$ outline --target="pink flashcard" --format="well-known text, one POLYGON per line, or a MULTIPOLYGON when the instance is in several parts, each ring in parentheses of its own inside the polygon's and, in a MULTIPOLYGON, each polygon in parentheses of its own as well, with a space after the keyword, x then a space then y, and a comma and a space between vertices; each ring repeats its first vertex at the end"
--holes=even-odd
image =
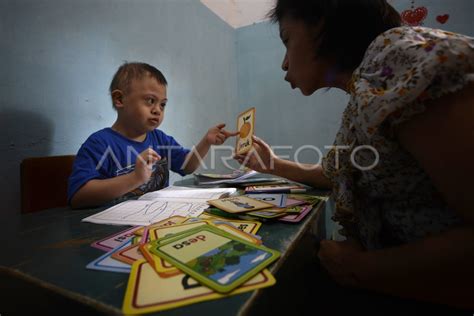
POLYGON ((142 227, 140 226, 135 226, 133 227, 128 229, 117 233, 111 236, 105 238, 101 240, 95 242, 91 244, 91 246, 107 252, 118 247, 119 246, 124 244, 130 240, 135 236, 133 232, 138 229, 142 227))
POLYGON ((291 214, 277 219, 277 220, 286 222, 297 223, 301 221, 313 208, 312 205, 309 205, 304 208, 305 209, 298 214, 291 214))
POLYGON ((298 200, 296 199, 288 198, 286 199, 286 203, 285 207, 290 207, 299 205, 307 203, 306 201, 298 200))

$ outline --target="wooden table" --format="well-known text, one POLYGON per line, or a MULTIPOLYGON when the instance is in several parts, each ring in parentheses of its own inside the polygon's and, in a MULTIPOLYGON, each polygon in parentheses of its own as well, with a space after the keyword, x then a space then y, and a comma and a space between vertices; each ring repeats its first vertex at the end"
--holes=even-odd
MULTIPOLYGON (((104 252, 91 247, 91 243, 127 228, 126 226, 101 225, 81 222, 83 218, 102 210, 104 208, 76 210, 62 208, 48 210, 32 214, 17 216, 1 223, 3 247, 0 262, 0 315, 6 315, 30 312, 62 313, 87 315, 106 314, 120 314, 128 278, 127 274, 89 270, 84 267, 104 252)), ((313 237, 309 233, 311 227, 317 227, 315 232, 324 235, 324 203, 320 203, 318 208, 310 212, 302 222, 297 224, 277 222, 264 223, 258 233, 262 237, 264 245, 281 252, 281 258, 268 267, 278 281, 275 286, 218 300, 199 303, 159 313, 165 315, 233 315, 256 314, 265 309, 264 302, 273 301, 277 303, 281 296, 290 297, 291 292, 304 285, 304 270, 296 268, 312 256, 311 246, 313 237)), ((192 180, 187 179, 179 184, 192 186, 192 180)), ((314 191, 315 195, 328 193, 314 191)))

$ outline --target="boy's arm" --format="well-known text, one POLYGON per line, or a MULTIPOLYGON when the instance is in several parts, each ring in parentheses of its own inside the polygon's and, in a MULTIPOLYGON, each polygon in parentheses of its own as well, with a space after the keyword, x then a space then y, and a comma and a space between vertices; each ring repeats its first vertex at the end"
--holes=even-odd
POLYGON ((195 171, 200 165, 202 160, 207 154, 210 148, 211 144, 207 141, 206 136, 187 154, 185 161, 183 171, 187 174, 189 174, 195 171))
POLYGON ((134 171, 130 173, 123 175, 107 179, 93 179, 89 181, 77 191, 71 199, 71 207, 76 208, 92 206, 97 206, 111 201, 135 189, 150 180, 152 172, 152 166, 161 158, 153 149, 148 148, 137 157, 134 171))
POLYGON ((89 181, 77 191, 71 200, 71 208, 78 208, 102 205, 115 199, 131 191, 141 185, 141 181, 137 176, 135 172, 130 172, 132 173, 108 179, 94 179, 89 181))
POLYGON ((201 164, 202 160, 207 154, 212 144, 213 145, 220 145, 224 143, 228 137, 235 136, 240 132, 229 132, 223 128, 226 126, 222 123, 218 125, 211 128, 201 140, 193 149, 192 151, 188 153, 185 160, 184 165, 183 171, 187 174, 194 172, 201 164))

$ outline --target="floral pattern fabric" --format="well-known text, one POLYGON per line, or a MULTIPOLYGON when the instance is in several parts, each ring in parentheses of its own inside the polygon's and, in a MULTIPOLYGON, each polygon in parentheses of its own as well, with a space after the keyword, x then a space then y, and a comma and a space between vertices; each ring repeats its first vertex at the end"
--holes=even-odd
POLYGON ((474 38, 445 31, 421 27, 402 27, 392 29, 378 36, 370 45, 361 64, 354 72, 349 87, 351 98, 343 114, 341 126, 332 148, 324 158, 322 164, 325 175, 333 182, 333 195, 336 207, 333 219, 341 223, 343 235, 358 238, 369 250, 398 245, 441 232, 460 222, 460 218, 446 205, 428 176, 413 157, 395 139, 395 129, 397 125, 424 111, 427 101, 461 89, 474 79, 474 38))

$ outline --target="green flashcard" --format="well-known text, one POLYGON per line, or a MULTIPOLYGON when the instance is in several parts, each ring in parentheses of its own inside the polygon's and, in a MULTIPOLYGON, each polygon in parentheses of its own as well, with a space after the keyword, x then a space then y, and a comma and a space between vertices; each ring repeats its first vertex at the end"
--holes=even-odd
POLYGON ((279 257, 279 252, 265 247, 256 245, 238 238, 212 226, 204 225, 188 231, 176 237, 160 243, 156 241, 151 243, 150 251, 159 256, 199 281, 218 292, 225 293, 233 290, 255 275, 279 257))

